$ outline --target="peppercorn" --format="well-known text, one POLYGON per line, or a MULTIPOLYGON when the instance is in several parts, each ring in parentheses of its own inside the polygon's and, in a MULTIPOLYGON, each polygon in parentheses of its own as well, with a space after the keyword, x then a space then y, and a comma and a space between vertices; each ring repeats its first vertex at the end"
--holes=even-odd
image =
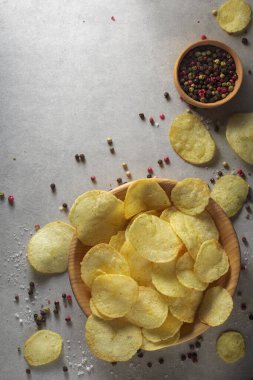
POLYGON ((137 355, 139 358, 142 358, 144 354, 142 353, 144 352, 138 352, 137 355))
POLYGON ((4 195, 6 195, 2 192, 0 192, 0 198, 1 200, 4 199, 4 195))
POLYGON ((240 291, 238 291, 237 294, 237 296, 242 296, 242 292, 240 291))
POLYGON ((157 161, 160 166, 163 166, 163 161, 160 159, 157 161))
POLYGON ((75 154, 75 158, 78 163, 80 159, 80 158, 78 154, 75 154))
POLYGON ((34 292, 32 288, 29 288, 28 291, 28 295, 31 296, 32 296, 34 292))
POLYGON ((123 162, 122 165, 123 169, 126 170, 128 169, 128 167, 127 163, 123 162))
POLYGON ((63 372, 68 372, 68 367, 67 366, 63 366, 63 368, 62 366, 63 372))
POLYGON ((150 362, 148 362, 147 365, 150 369, 152 367, 152 363, 150 362))
POLYGON ((60 306, 60 305, 59 301, 56 301, 54 302, 55 308, 59 308, 60 306))
POLYGON ((95 176, 91 176, 90 178, 92 182, 96 182, 96 177, 95 176))
POLYGON ((215 179, 213 178, 211 178, 210 181, 212 184, 215 184, 215 179))
POLYGON ((41 316, 44 317, 46 316, 46 312, 42 309, 40 312, 41 316))
POLYGON ((145 117, 144 113, 140 113, 139 115, 140 119, 144 121, 145 119, 145 117))
POLYGON ((248 212, 248 213, 252 213, 252 210, 249 204, 248 206, 247 204, 246 209, 248 212))
POLYGON ((249 319, 252 320, 253 320, 253 314, 251 312, 249 315, 249 319))
POLYGON ((168 156, 165 156, 167 157, 163 157, 165 158, 163 159, 166 164, 169 164, 170 162, 170 160, 168 156))
POLYGON ((186 360, 186 356, 187 355, 183 354, 181 356, 181 361, 185 361, 186 360))
POLYGON ((62 296, 63 300, 67 299, 66 298, 66 293, 63 293, 62 296))
POLYGON ((252 74, 252 70, 249 69, 248 72, 249 76, 250 75, 252 74))
POLYGON ((65 317, 65 321, 68 323, 72 322, 71 321, 71 317, 70 316, 66 316, 68 317, 65 317))
POLYGON ((19 295, 15 295, 15 301, 18 302, 19 302, 19 295))
POLYGON ((219 177, 223 176, 223 175, 222 171, 218 171, 218 173, 217 173, 219 177))
POLYGON ((85 155, 84 154, 80 154, 80 158, 83 163, 85 160, 85 155))
POLYGON ((111 147, 110 150, 111 154, 115 154, 115 150, 114 147, 111 147))
POLYGON ((200 348, 201 346, 201 344, 198 340, 195 344, 196 349, 197 348, 200 348))
POLYGON ((107 140, 108 145, 112 145, 113 143, 113 141, 111 137, 108 137, 107 140))
POLYGON ((170 96, 168 92, 164 92, 164 96, 166 100, 169 100, 170 98, 170 96))
POLYGON ((50 187, 53 193, 56 189, 56 186, 53 182, 52 184, 51 182, 50 187))
POLYGON ((225 169, 229 169, 229 164, 225 161, 224 160, 222 164, 225 169))
POLYGON ((59 312, 59 311, 56 307, 53 311, 53 312, 56 316, 59 312))
POLYGON ((14 202, 14 196, 13 195, 9 195, 8 198, 9 205, 10 203, 12 205, 14 202))
POLYGON ((160 114, 159 116, 161 120, 164 120, 165 119, 165 115, 164 114, 160 114))
POLYGON ((247 307, 246 303, 242 303, 241 305, 241 309, 244 310, 248 309, 247 308, 247 307))
POLYGON ((248 245, 248 242, 246 237, 244 235, 242 238, 242 243, 243 241, 244 245, 248 245))
POLYGON ((192 357, 192 353, 190 351, 187 355, 187 356, 190 360, 192 357))
POLYGON ((122 178, 117 178, 117 182, 119 185, 122 184, 122 178))
POLYGON ((242 271, 245 271, 246 269, 246 267, 243 263, 240 268, 241 268, 242 271))
POLYGON ((159 358, 158 361, 161 365, 162 364, 164 363, 164 359, 163 358, 159 358))
POLYGON ((31 374, 31 371, 28 367, 26 370, 26 374, 31 374))
POLYGON ((148 173, 150 174, 147 174, 147 178, 152 178, 152 174, 148 173))
POLYGON ((241 41, 244 45, 248 45, 248 39, 245 37, 244 36, 241 40, 241 41))

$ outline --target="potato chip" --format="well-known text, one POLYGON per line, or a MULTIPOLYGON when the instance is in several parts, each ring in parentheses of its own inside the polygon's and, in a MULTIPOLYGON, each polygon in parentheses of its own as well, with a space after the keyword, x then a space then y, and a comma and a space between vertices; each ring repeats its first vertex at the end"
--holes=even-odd
POLYGON ((146 286, 150 284, 152 280, 152 263, 138 254, 132 245, 129 241, 125 241, 125 242, 122 247, 120 252, 125 258, 129 266, 130 270, 130 274, 133 279, 140 285, 146 286))
POLYGON ((177 258, 167 263, 157 263, 153 264, 152 275, 152 282, 158 291, 164 295, 171 297, 183 297, 187 294, 188 289, 179 282, 176 275, 176 264, 177 258))
POLYGON ((70 244, 76 230, 72 226, 60 221, 56 221, 47 224, 36 232, 30 240, 28 244, 27 258, 30 265, 38 272, 47 274, 60 273, 67 271, 68 259, 68 255, 70 244))
POLYGON ((60 355, 62 350, 63 342, 61 335, 50 330, 42 330, 38 331, 31 336, 25 341, 24 345, 23 354, 24 352, 24 357, 28 364, 32 366, 38 366, 47 364, 52 362, 57 359, 60 355))
POLYGON ((194 216, 186 215, 178 211, 172 214, 170 220, 171 225, 173 229, 183 242, 191 256, 195 260, 200 247, 203 242, 207 240, 214 239, 218 240, 219 234, 217 229, 213 220, 207 211, 205 211, 198 216, 194 216))
POLYGON ((98 310, 94 304, 93 300, 94 299, 90 298, 89 304, 92 314, 97 317, 105 320, 110 320, 114 318, 110 318, 105 316, 101 313, 98 310))
POLYGON ((218 339, 216 343, 216 350, 221 359, 227 363, 233 363, 239 360, 243 357, 245 356, 245 344, 243 336, 238 332, 234 331, 227 331, 223 333, 222 333, 218 339))
POLYGON ((171 205, 169 198, 166 193, 156 181, 155 179, 140 179, 130 184, 127 190, 125 201, 125 215, 126 219, 129 219, 135 215, 141 212, 149 210, 162 210, 171 205))
POLYGON ((124 318, 114 319, 110 321, 105 321, 92 315, 87 319, 85 333, 86 341, 91 351, 100 359, 111 362, 128 361, 142 345, 142 338, 141 329, 125 320, 124 318))
POLYGON ((91 288, 92 283, 97 276, 104 273, 111 274, 119 274, 128 275, 130 274, 129 267, 126 261, 123 256, 118 253, 114 248, 107 244, 101 243, 91 248, 85 255, 81 263, 81 277, 84 282, 91 288))
POLYGON ((78 237, 84 245, 92 246, 99 243, 108 243, 111 237, 117 233, 120 230, 124 229, 126 222, 124 215, 124 203, 109 192, 98 190, 93 190, 84 193, 77 198, 71 208, 69 215, 69 219, 71 223, 76 229, 77 235, 78 237))
POLYGON ((243 160, 250 164, 253 164, 253 148, 252 150, 253 142, 253 113, 238 113, 231 116, 228 121, 226 129, 226 137, 228 142, 232 148, 240 157, 243 160))
POLYGON ((141 348, 146 351, 155 351, 169 346, 174 344, 178 342, 180 337, 180 332, 178 331, 174 336, 169 338, 165 340, 161 340, 160 342, 156 342, 156 343, 149 341, 148 341, 144 336, 143 341, 141 348))
POLYGON ((210 326, 217 326, 223 324, 227 319, 231 313, 233 308, 233 302, 232 298, 225 288, 218 286, 210 288, 206 292, 204 298, 199 310, 199 319, 204 323, 210 326))
POLYGON ((214 156, 216 147, 215 148, 215 143, 210 134, 205 127, 202 122, 199 116, 195 114, 191 113, 185 113, 177 116, 172 123, 171 130, 170 128, 169 135, 170 143, 177 154, 186 161, 195 164, 203 164, 211 161, 214 156))
POLYGON ((247 28, 251 21, 251 13, 252 13, 250 5, 243 0, 228 0, 220 6, 218 10, 217 19, 219 26, 229 34, 236 34, 244 32, 246 28, 247 28))
POLYGON ((176 263, 176 274, 177 278, 179 281, 184 287, 191 288, 198 290, 203 291, 207 288, 208 284, 207 282, 201 281, 201 280, 194 271, 194 261, 187 251, 184 255, 179 258, 176 263))
POLYGON ((104 274, 96 277, 92 284, 91 292, 93 301, 95 305, 99 312, 108 317, 113 318, 117 318, 122 317, 129 312, 133 304, 137 301, 139 292, 137 283, 129 276, 114 274, 104 274))
POLYGON ((109 246, 110 245, 114 248, 119 252, 121 248, 125 241, 125 231, 118 231, 118 233, 117 234, 112 236, 109 242, 109 246))
POLYGON ((182 212, 189 215, 197 215, 203 212, 209 201, 210 194, 210 190, 206 182, 201 179, 197 178, 186 178, 185 180, 179 181, 171 191, 171 199, 174 206, 182 212))
POLYGON ((138 326, 149 329, 160 327, 166 319, 168 312, 168 305, 164 298, 155 290, 151 288, 147 287, 139 286, 139 295, 137 301, 133 305, 126 317, 129 321, 138 326))
POLYGON ((169 338, 174 337, 175 335, 180 329, 183 323, 183 322, 174 317, 169 310, 167 317, 164 322, 160 327, 153 329, 142 329, 142 333, 145 338, 149 341, 155 343, 166 340, 169 338))
POLYGON ((155 216, 151 215, 142 214, 135 219, 130 228, 128 234, 128 239, 139 254, 145 258, 153 262, 167 262, 174 259, 183 247, 184 246, 171 227, 169 223, 155 216))
POLYGON ((242 207, 247 197, 249 189, 249 186, 246 181, 239 176, 233 175, 226 175, 219 178, 215 184, 211 192, 211 198, 215 200, 223 210, 224 210, 228 217, 231 217, 238 213, 242 207))
POLYGON ((208 240, 202 244, 198 253, 194 267, 196 274, 202 281, 207 282, 212 282, 218 279, 228 271, 229 267, 229 262, 228 257, 225 251, 219 243, 218 241, 214 240, 208 240))
POLYGON ((173 316, 180 320, 184 322, 191 323, 194 321, 195 315, 198 308, 201 302, 203 296, 203 292, 193 289, 188 289, 187 296, 178 298, 171 298, 168 300, 169 304, 169 309, 173 316))
POLYGON ((127 241, 128 237, 128 233, 131 226, 134 220, 140 215, 145 214, 150 215, 154 215, 158 217, 159 217, 161 213, 159 212, 161 211, 154 210, 150 210, 148 211, 142 212, 132 217, 130 221, 128 222, 125 232, 125 238, 127 241))

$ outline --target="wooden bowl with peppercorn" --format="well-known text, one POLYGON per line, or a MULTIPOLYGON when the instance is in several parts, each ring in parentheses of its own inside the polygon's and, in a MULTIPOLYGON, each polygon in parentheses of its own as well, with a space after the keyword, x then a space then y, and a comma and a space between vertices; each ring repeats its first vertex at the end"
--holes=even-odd
POLYGON ((207 40, 198 41, 188 46, 179 56, 174 67, 174 82, 182 100, 191 105, 200 108, 204 108, 208 109, 217 107, 223 105, 233 98, 238 92, 243 79, 243 68, 239 57, 235 51, 227 45, 219 41, 205 39, 207 40))
MULTIPOLYGON (((238 282, 240 269, 240 250, 236 234, 232 224, 230 220, 218 204, 210 198, 206 209, 211 216, 215 224, 219 234, 219 240, 227 254, 229 259, 229 268, 228 272, 210 285, 220 286, 226 289, 231 296, 234 294, 238 282)), ((83 245, 76 235, 74 237, 70 247, 68 263, 68 272, 73 292, 80 307, 87 317, 91 315, 90 301, 91 297, 91 290, 84 282, 81 277, 81 268, 80 264, 90 247, 83 245)), ((184 323, 180 332, 180 339, 171 345, 179 344, 195 338, 197 337, 210 327, 206 324, 202 323, 196 315, 193 323, 184 323)), ((161 178, 156 178, 156 182, 160 185, 167 195, 170 197, 172 190, 178 181, 161 178)), ((120 200, 124 201, 128 187, 132 182, 117 187, 110 192, 120 200)))

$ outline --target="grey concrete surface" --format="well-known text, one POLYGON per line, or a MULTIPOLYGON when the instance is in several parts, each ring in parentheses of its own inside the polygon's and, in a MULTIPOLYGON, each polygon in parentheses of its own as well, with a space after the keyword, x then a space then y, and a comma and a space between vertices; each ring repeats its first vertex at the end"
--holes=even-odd
MULTIPOLYGON (((233 111, 252 111, 253 76, 247 74, 248 69, 253 69, 252 43, 253 39, 252 26, 248 31, 249 46, 243 46, 240 37, 229 36, 220 29, 211 13, 222 1, 215 0, 52 0, 0 0, 0 191, 15 195, 15 205, 10 207, 6 198, 0 201, 0 295, 1 302, 0 380, 21 380, 29 378, 25 372, 27 365, 16 349, 36 330, 32 315, 49 301, 60 300, 62 292, 71 293, 67 274, 45 277, 36 275, 25 261, 26 245, 33 232, 35 224, 43 225, 53 220, 67 220, 67 216, 58 210, 63 201, 70 205, 78 194, 93 188, 106 189, 116 186, 116 178, 121 177, 127 181, 120 163, 127 161, 134 180, 146 175, 147 166, 152 166, 157 176, 179 179, 188 176, 198 176, 208 180, 222 168, 222 161, 226 160, 232 169, 243 168, 248 174, 253 169, 233 154, 226 141, 223 123, 233 111), (241 57, 245 71, 245 79, 239 95, 228 105, 215 111, 201 112, 204 117, 213 121, 220 120, 222 125, 218 134, 214 132, 213 123, 208 124, 218 147, 217 158, 212 166, 199 168, 183 162, 172 150, 167 137, 169 125, 174 116, 186 109, 186 104, 180 101, 173 84, 172 73, 174 63, 181 50, 189 43, 199 39, 201 34, 223 41, 233 47, 241 57), (158 128, 141 121, 137 115, 141 112, 158 120, 162 111, 166 116, 158 128), (31 303, 27 297, 27 286, 32 279, 36 285, 36 299, 31 303), (172 164, 158 168, 157 159, 169 155, 172 164), (106 139, 109 135, 114 139, 115 155, 110 154, 106 139), (87 163, 77 163, 73 155, 84 152, 87 163), (166 89, 172 96, 168 103, 162 95, 166 89), (58 190, 53 195, 49 187, 54 181, 58 190), (91 175, 97 176, 97 184, 93 185, 90 180, 91 175), (13 302, 15 293, 20 295, 19 303, 13 302)), ((253 286, 252 217, 247 219, 245 207, 233 221, 239 240, 244 234, 249 239, 249 247, 241 246, 242 260, 247 270, 242 272, 238 287, 243 292, 241 297, 235 296, 233 313, 225 324, 205 333, 197 365, 190 361, 180 362, 180 354, 189 351, 187 344, 133 358, 130 362, 113 365, 99 361, 89 352, 84 339, 84 317, 75 301, 65 309, 62 304, 59 318, 50 317, 47 327, 61 333, 65 341, 63 354, 60 360, 50 366, 32 369, 31 380, 90 379, 147 380, 151 379, 196 380, 250 380, 253 376, 252 358, 253 346, 253 322, 248 319, 248 312, 253 311, 252 290, 253 286), (243 333, 246 343, 246 356, 238 363, 226 365, 215 354, 215 342, 219 333, 227 329, 237 329, 243 333), (68 313, 73 317, 72 327, 67 327, 64 318, 68 313), (249 308, 244 313, 240 309, 241 302, 246 302, 249 308), (70 368, 67 376, 61 371, 64 363, 70 368), (160 357, 164 357, 164 364, 157 363, 160 357), (152 368, 147 367, 148 360, 153 362, 152 368)), ((247 174, 247 179, 252 186, 252 178, 247 174)))

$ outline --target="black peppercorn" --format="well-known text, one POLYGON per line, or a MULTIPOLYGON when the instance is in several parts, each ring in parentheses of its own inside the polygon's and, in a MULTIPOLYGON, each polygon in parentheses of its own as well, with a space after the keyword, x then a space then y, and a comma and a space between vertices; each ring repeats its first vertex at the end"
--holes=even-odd
POLYGON ((30 282, 29 284, 30 288, 35 288, 35 286, 34 282, 30 282))
POLYGON ((187 355, 183 354, 181 356, 181 361, 185 361, 186 360, 186 356, 187 355))
POLYGON ((110 149, 110 152, 113 154, 115 154, 115 150, 112 146, 110 149))
POLYGON ((122 184, 122 178, 117 178, 117 182, 118 184, 122 184))
POLYGON ((195 344, 196 349, 197 348, 200 348, 201 346, 201 344, 198 340, 195 344))
POLYGON ((241 41, 244 45, 248 45, 248 39, 245 37, 243 37, 241 41))
POLYGON ((62 297, 65 301, 66 297, 66 293, 63 293, 62 296, 62 297))
POLYGON ((142 113, 139 114, 140 119, 144 121, 145 119, 145 115, 142 113))
POLYGON ((211 178, 210 181, 212 184, 215 184, 215 179, 213 178, 211 178))
POLYGON ((170 98, 170 96, 168 92, 164 92, 164 96, 166 100, 169 100, 170 98))
POLYGON ((162 364, 164 363, 164 359, 163 358, 159 358, 158 361, 161 365, 162 364))
POLYGON ((31 371, 28 367, 26 370, 26 374, 31 374, 31 371))
POLYGON ((28 295, 31 296, 33 295, 33 289, 29 288, 28 291, 28 295))
POLYGON ((51 190, 54 192, 56 188, 56 185, 53 183, 51 183, 50 186, 51 190))
POLYGON ((150 362, 148 362, 147 365, 150 369, 152 367, 152 363, 150 362))
POLYGON ((79 163, 80 158, 78 154, 76 154, 75 157, 76 161, 78 161, 79 163))
POLYGON ((67 203, 63 203, 62 206, 64 209, 67 209, 68 207, 67 203))
POLYGON ((85 155, 84 154, 80 154, 79 156, 82 162, 83 161, 84 163, 85 159, 85 155))
POLYGON ((63 368, 62 366, 63 372, 68 372, 68 367, 67 366, 63 366, 63 368))
POLYGON ((19 300, 19 295, 15 295, 15 301, 18 302, 19 300))
POLYGON ((152 178, 152 174, 147 174, 147 178, 152 178))
POLYGON ((251 312, 249 315, 249 319, 252 320, 253 320, 253 314, 251 312))
POLYGON ((113 362, 111 363, 113 366, 117 365, 117 362, 113 362))
POLYGON ((159 158, 158 163, 161 167, 163 164, 163 163, 162 159, 160 159, 159 158))
POLYGON ((190 344, 189 347, 192 351, 194 348, 194 344, 190 344))

